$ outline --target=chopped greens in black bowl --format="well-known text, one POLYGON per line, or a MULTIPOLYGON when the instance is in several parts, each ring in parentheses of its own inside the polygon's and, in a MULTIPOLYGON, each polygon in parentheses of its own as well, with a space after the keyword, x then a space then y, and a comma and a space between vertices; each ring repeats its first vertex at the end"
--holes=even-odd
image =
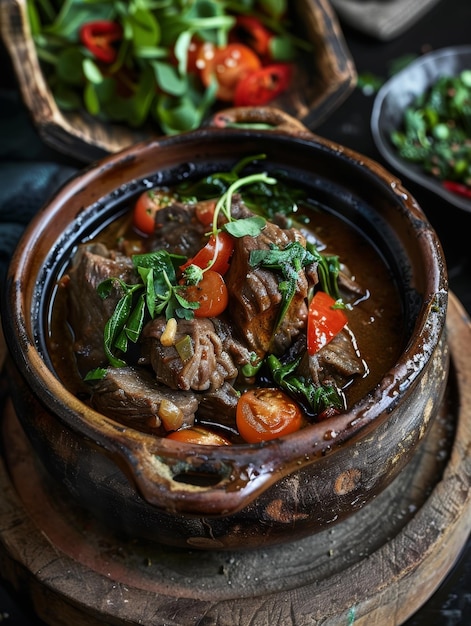
POLYGON ((372 114, 371 127, 374 140, 381 154, 399 173, 441 196, 451 204, 467 211, 471 211, 471 46, 460 46, 442 49, 423 55, 393 77, 381 88, 376 97, 372 114))

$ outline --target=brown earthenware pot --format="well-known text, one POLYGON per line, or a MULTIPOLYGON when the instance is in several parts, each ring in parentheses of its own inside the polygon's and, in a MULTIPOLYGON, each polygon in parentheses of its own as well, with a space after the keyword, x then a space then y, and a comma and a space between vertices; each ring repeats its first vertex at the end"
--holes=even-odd
POLYGON ((444 332, 447 302, 446 268, 440 243, 421 209, 399 181, 372 160, 311 134, 300 124, 274 108, 228 110, 217 115, 208 126, 187 134, 142 143, 94 164, 63 187, 29 225, 10 265, 3 316, 4 330, 11 357, 9 365, 12 398, 19 419, 38 456, 53 478, 65 487, 77 502, 120 531, 176 546, 210 549, 239 549, 284 542, 312 534, 351 515, 381 493, 408 462, 441 405, 448 373, 448 351, 444 332), (386 258, 401 287, 408 337, 400 358, 378 385, 348 412, 263 445, 193 446, 151 436, 120 424, 90 409, 63 386, 50 367, 44 336, 49 305, 56 280, 78 242, 89 237, 117 214, 127 199, 133 197, 149 180, 157 184, 231 167, 240 157, 266 152, 268 167, 285 168, 298 183, 312 185, 326 204, 364 228, 386 258))

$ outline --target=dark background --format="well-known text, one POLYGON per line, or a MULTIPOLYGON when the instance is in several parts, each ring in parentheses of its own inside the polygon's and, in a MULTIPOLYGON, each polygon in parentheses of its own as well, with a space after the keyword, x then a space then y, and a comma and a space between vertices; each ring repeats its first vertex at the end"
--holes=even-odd
MULTIPOLYGON (((14 181, 21 190, 17 197, 25 192, 22 179, 28 171, 34 194, 34 178, 31 173, 36 174, 42 185, 37 187, 36 206, 40 204, 60 180, 80 164, 55 153, 41 143, 21 103, 8 57, 0 44, 0 262, 4 265, 17 236, 35 208, 16 200, 20 224, 8 232, 12 225, 1 219, 1 206, 15 200, 4 182, 11 179, 13 167, 17 165, 18 180, 14 181)), ((390 41, 383 42, 354 30, 342 22, 345 38, 360 76, 365 72, 372 73, 384 80, 389 76, 393 63, 406 55, 419 55, 429 50, 456 45, 471 44, 471 0, 441 0, 418 22, 390 41)), ((456 208, 409 180, 403 179, 404 184, 416 199, 437 231, 447 258, 450 287, 471 314, 470 224, 471 214, 456 208)), ((455 566, 431 599, 404 626, 469 626, 471 622, 471 540, 469 540, 455 566)), ((370 131, 370 118, 374 97, 357 88, 339 109, 323 124, 315 129, 315 133, 345 145, 375 159, 390 169, 376 149, 370 131)), ((17 598, 9 588, 0 586, 0 623, 6 626, 38 626, 42 623, 31 614, 21 598, 17 598)))

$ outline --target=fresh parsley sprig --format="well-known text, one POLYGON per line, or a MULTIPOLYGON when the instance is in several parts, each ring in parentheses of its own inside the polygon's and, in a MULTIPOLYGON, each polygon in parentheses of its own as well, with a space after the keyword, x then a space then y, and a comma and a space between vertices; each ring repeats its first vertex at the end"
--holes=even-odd
POLYGON ((270 354, 266 360, 269 371, 275 383, 292 397, 303 403, 307 403, 315 415, 319 414, 328 409, 334 408, 340 411, 344 408, 343 400, 338 391, 334 386, 328 385, 315 385, 312 380, 306 380, 306 378, 296 373, 298 367, 301 359, 300 358, 288 363, 284 364, 274 355, 270 354))
POLYGON ((98 285, 98 293, 103 299, 109 296, 113 288, 117 286, 123 293, 117 304, 113 313, 105 325, 104 334, 104 350, 110 364, 115 367, 121 367, 127 364, 118 354, 127 352, 129 341, 136 343, 140 336, 145 323, 159 315, 164 314, 167 320, 174 316, 184 319, 192 319, 194 310, 199 306, 196 302, 189 302, 183 295, 183 287, 177 284, 175 265, 181 264, 184 257, 170 254, 164 249, 145 254, 135 255, 131 259, 142 281, 134 284, 127 284, 119 278, 109 278, 98 285))
MULTIPOLYGON (((263 172, 246 176, 238 179, 231 183, 224 193, 220 196, 216 204, 213 217, 211 234, 216 238, 221 230, 225 231, 235 238, 240 238, 246 236, 258 236, 266 224, 265 218, 258 216, 252 216, 245 218, 234 218, 232 214, 232 207, 233 197, 236 192, 243 187, 253 184, 254 181, 258 182, 261 181, 268 185, 276 185, 277 180, 263 172), (226 218, 226 222, 221 226, 218 224, 221 213, 226 218)), ((185 281, 189 284, 197 284, 202 278, 204 272, 211 268, 212 264, 210 262, 206 268, 200 268, 192 264, 185 269, 183 274, 185 281)), ((217 253, 217 247, 215 247, 215 256, 217 253)))
MULTIPOLYGON (((290 217, 297 212, 300 203, 307 200, 307 195, 305 189, 297 188, 285 181, 287 173, 279 169, 273 176, 277 180, 276 184, 267 183, 263 178, 255 179, 245 185, 239 191, 247 207, 256 214, 270 220, 277 214, 284 215, 290 217)), ((208 175, 196 181, 186 181, 177 187, 178 194, 182 201, 190 202, 198 200, 206 200, 218 197, 227 192, 230 186, 235 182, 241 179, 243 171, 247 166, 266 159, 266 154, 262 153, 242 158, 229 171, 219 171, 208 175)))

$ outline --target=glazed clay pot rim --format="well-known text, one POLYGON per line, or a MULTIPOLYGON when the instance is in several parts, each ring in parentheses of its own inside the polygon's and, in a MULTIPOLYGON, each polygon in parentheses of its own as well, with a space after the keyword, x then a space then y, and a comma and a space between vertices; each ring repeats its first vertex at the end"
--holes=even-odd
MULTIPOLYGON (((251 497, 291 471, 315 462, 316 458, 335 451, 340 445, 366 433, 377 424, 380 413, 384 420, 397 403, 403 385, 412 386, 440 340, 444 324, 445 313, 444 306, 437 310, 437 299, 446 296, 445 264, 438 239, 413 198, 402 186, 400 181, 375 162, 351 150, 316 136, 302 128, 296 127, 285 130, 255 130, 238 128, 202 129, 182 135, 144 142, 108 157, 74 177, 30 223, 14 256, 10 269, 10 281, 14 287, 10 299, 12 312, 16 319, 19 349, 14 344, 7 331, 7 338, 17 363, 42 403, 51 410, 71 429, 95 443, 109 454, 124 459, 135 471, 134 476, 149 502, 156 504, 164 499, 167 506, 172 506, 167 490, 178 491, 173 484, 172 470, 185 458, 204 466, 208 461, 217 465, 224 477, 216 487, 220 497, 223 489, 251 497), (370 175, 384 186, 384 193, 392 194, 413 228, 424 227, 416 245, 427 267, 427 291, 410 342, 398 361, 374 390, 347 412, 293 434, 261 444, 240 444, 224 447, 185 444, 160 438, 126 427, 96 412, 68 392, 43 361, 30 336, 28 318, 32 312, 22 310, 23 300, 15 294, 15 289, 21 290, 21 277, 34 261, 35 246, 48 221, 59 217, 62 205, 70 198, 97 183, 105 171, 124 168, 136 158, 149 160, 149 173, 158 169, 154 153, 176 143, 201 142, 215 133, 221 133, 238 142, 265 136, 306 144, 326 151, 362 170, 369 170, 370 175), (156 471, 164 485, 153 485, 153 475, 156 471), (248 476, 240 476, 245 470, 248 476)), ((240 496, 235 496, 236 502, 229 495, 227 503, 214 505, 219 510, 222 505, 228 510, 240 508, 240 496)), ((204 492, 204 489, 181 487, 184 494, 204 492)), ((101 198, 110 195, 108 190, 101 198)))

